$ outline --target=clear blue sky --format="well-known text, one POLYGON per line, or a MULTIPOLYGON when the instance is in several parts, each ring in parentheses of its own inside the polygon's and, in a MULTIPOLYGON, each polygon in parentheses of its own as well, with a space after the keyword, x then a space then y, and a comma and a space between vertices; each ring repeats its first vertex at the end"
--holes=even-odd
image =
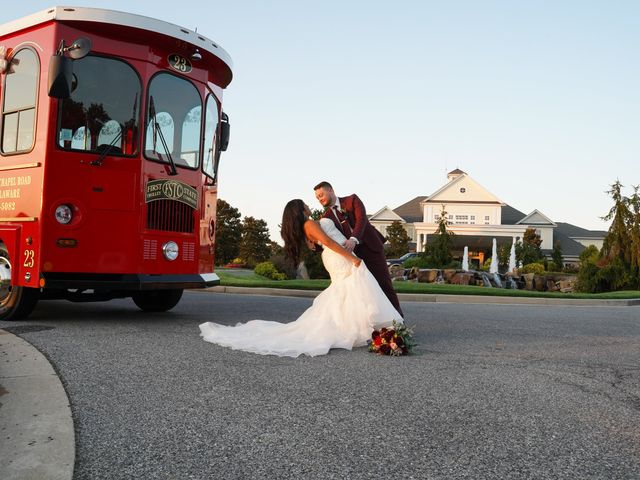
MULTIPOLYGON (((640 2, 634 0, 438 1, 349 1, 259 0, 163 2, 109 0, 75 5, 114 9, 150 16, 196 30, 222 45, 234 59, 234 79, 223 99, 232 124, 231 146, 222 161, 220 196, 248 216, 266 219, 274 240, 279 241, 278 226, 284 204, 291 198, 301 198, 317 208, 311 187, 321 179, 332 181, 338 194, 358 193, 371 214, 386 205, 394 208, 419 195, 429 195, 446 182, 445 172, 460 167, 500 199, 527 214, 536 208, 553 220, 568 222, 590 229, 609 228, 600 218, 612 205, 605 191, 617 178, 627 187, 640 181, 640 2)), ((1 10, 0 23, 52 6, 49 1, 23 0, 1 10)))

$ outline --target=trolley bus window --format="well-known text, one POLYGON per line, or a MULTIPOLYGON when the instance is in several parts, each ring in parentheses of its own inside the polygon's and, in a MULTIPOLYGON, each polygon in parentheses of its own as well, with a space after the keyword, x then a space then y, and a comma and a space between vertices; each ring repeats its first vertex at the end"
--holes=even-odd
POLYGON ((140 80, 133 68, 123 61, 99 56, 88 56, 74 61, 74 76, 73 89, 70 97, 59 101, 58 145, 64 149, 86 151, 116 155, 132 155, 137 151, 138 121, 138 114, 140 106, 141 88, 140 80))
POLYGON ((178 166, 197 169, 200 163, 200 147, 201 113, 202 108, 200 96, 197 90, 190 82, 170 74, 160 73, 151 80, 149 87, 149 96, 144 151, 148 159, 165 163, 173 162, 178 166))
POLYGON ((206 106, 205 128, 204 145, 204 153, 203 170, 205 174, 213 179, 215 175, 217 164, 216 159, 218 156, 216 142, 216 136, 218 125, 219 114, 217 101, 213 95, 209 94, 207 97, 206 106))
POLYGON ((2 153, 9 153, 30 151, 34 143, 35 121, 35 114, 38 84, 40 69, 39 61, 35 52, 29 49, 22 49, 15 54, 11 61, 6 77, 2 121, 2 153))

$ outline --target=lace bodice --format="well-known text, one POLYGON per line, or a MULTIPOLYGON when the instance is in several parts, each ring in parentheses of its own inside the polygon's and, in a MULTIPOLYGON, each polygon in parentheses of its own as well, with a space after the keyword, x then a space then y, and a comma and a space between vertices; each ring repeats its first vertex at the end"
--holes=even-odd
MULTIPOLYGON (((336 252, 326 247, 323 250, 322 257, 325 268, 333 281, 335 281, 346 277, 351 274, 352 267, 352 263, 336 252)), ((338 228, 337 228, 332 220, 328 218, 322 218, 319 223, 323 231, 332 239, 341 246, 345 242, 346 238, 338 228)))

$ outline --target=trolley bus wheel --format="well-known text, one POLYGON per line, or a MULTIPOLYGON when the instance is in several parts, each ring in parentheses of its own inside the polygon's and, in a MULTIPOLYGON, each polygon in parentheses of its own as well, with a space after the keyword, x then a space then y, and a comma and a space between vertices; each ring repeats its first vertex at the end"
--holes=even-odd
POLYGON ((158 290, 137 292, 132 295, 132 298, 135 304, 142 310, 148 312, 161 312, 170 310, 177 305, 181 298, 183 293, 183 289, 174 289, 170 290, 158 290))
POLYGON ((11 285, 11 277, 12 267, 8 252, 4 245, 0 245, 0 320, 18 320, 26 318, 34 309, 38 301, 39 293, 39 289, 11 285))

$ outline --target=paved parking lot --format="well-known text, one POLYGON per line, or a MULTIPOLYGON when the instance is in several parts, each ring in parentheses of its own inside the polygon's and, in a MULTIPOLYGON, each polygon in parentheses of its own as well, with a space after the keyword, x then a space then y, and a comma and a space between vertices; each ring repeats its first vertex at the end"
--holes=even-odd
POLYGON ((75 479, 186 478, 342 478, 363 479, 391 476, 410 478, 536 478, 640 478, 640 314, 636 307, 575 307, 406 303, 402 304, 420 347, 415 355, 404 358, 379 358, 362 348, 354 351, 332 351, 327 357, 284 359, 233 351, 200 341, 197 324, 211 320, 230 324, 255 318, 292 321, 309 305, 312 299, 188 292, 174 312, 144 316, 127 300, 98 304, 75 305, 64 302, 43 302, 28 322, 0 322, 0 327, 19 334, 43 352, 59 374, 70 398, 76 434, 75 479))

